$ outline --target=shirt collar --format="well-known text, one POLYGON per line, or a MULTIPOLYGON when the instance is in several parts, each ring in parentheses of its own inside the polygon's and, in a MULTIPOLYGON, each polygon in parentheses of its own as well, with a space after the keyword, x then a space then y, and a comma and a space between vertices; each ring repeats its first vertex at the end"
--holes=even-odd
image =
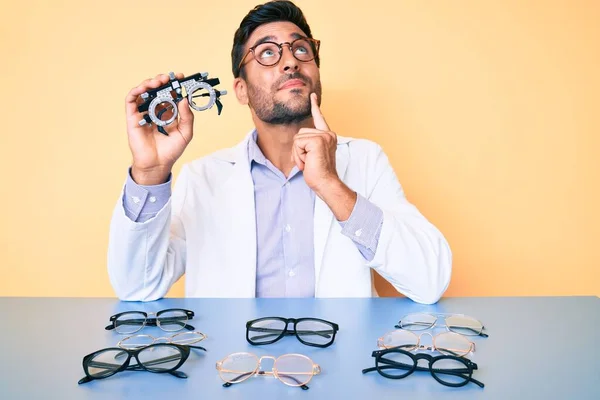
POLYGON ((258 135, 256 130, 254 130, 248 143, 248 156, 250 163, 253 161, 266 166, 266 158, 260 149, 257 143, 257 137, 258 135))

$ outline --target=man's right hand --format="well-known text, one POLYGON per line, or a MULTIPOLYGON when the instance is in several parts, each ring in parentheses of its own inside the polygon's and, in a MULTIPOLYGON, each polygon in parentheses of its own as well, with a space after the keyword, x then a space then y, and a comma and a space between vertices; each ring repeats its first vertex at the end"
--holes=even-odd
MULTIPOLYGON (((147 79, 128 93, 126 100, 127 131, 129 146, 133 156, 133 160, 131 173, 134 181, 141 185, 154 185, 161 184, 166 182, 173 166, 193 137, 193 124, 194 116, 189 106, 187 98, 177 103, 179 116, 171 124, 164 126, 167 136, 159 132, 155 124, 147 124, 140 127, 139 122, 144 116, 137 111, 140 95, 150 89, 157 88, 169 82, 169 76, 165 74, 159 74, 153 79, 147 79)), ((179 80, 185 76, 179 72, 176 76, 179 80)))

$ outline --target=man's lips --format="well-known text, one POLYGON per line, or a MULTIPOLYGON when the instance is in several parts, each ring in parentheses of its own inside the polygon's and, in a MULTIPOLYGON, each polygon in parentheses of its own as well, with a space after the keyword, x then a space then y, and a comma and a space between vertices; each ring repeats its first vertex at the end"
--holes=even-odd
POLYGON ((278 89, 280 90, 297 87, 305 86, 305 84, 302 80, 298 79, 292 79, 287 81, 278 89))

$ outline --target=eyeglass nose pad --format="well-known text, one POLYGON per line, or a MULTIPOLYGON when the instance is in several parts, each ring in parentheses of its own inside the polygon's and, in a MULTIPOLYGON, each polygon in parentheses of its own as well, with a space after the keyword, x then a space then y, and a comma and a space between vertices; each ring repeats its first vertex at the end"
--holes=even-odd
POLYGON ((434 351, 435 349, 433 335, 429 332, 424 332, 419 335, 418 340, 419 345, 419 349, 426 350, 434 351), (427 345, 423 344, 421 339, 423 335, 427 335, 430 336, 431 342, 431 344, 427 345))

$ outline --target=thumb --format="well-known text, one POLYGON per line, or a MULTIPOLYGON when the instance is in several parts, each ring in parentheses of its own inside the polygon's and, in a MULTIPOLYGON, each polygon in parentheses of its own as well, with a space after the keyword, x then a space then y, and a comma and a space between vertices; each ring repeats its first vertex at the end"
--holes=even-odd
POLYGON ((314 124, 316 129, 324 131, 329 131, 329 128, 321 112, 317 101, 317 97, 316 93, 311 93, 310 97, 311 99, 311 112, 313 119, 314 124))

